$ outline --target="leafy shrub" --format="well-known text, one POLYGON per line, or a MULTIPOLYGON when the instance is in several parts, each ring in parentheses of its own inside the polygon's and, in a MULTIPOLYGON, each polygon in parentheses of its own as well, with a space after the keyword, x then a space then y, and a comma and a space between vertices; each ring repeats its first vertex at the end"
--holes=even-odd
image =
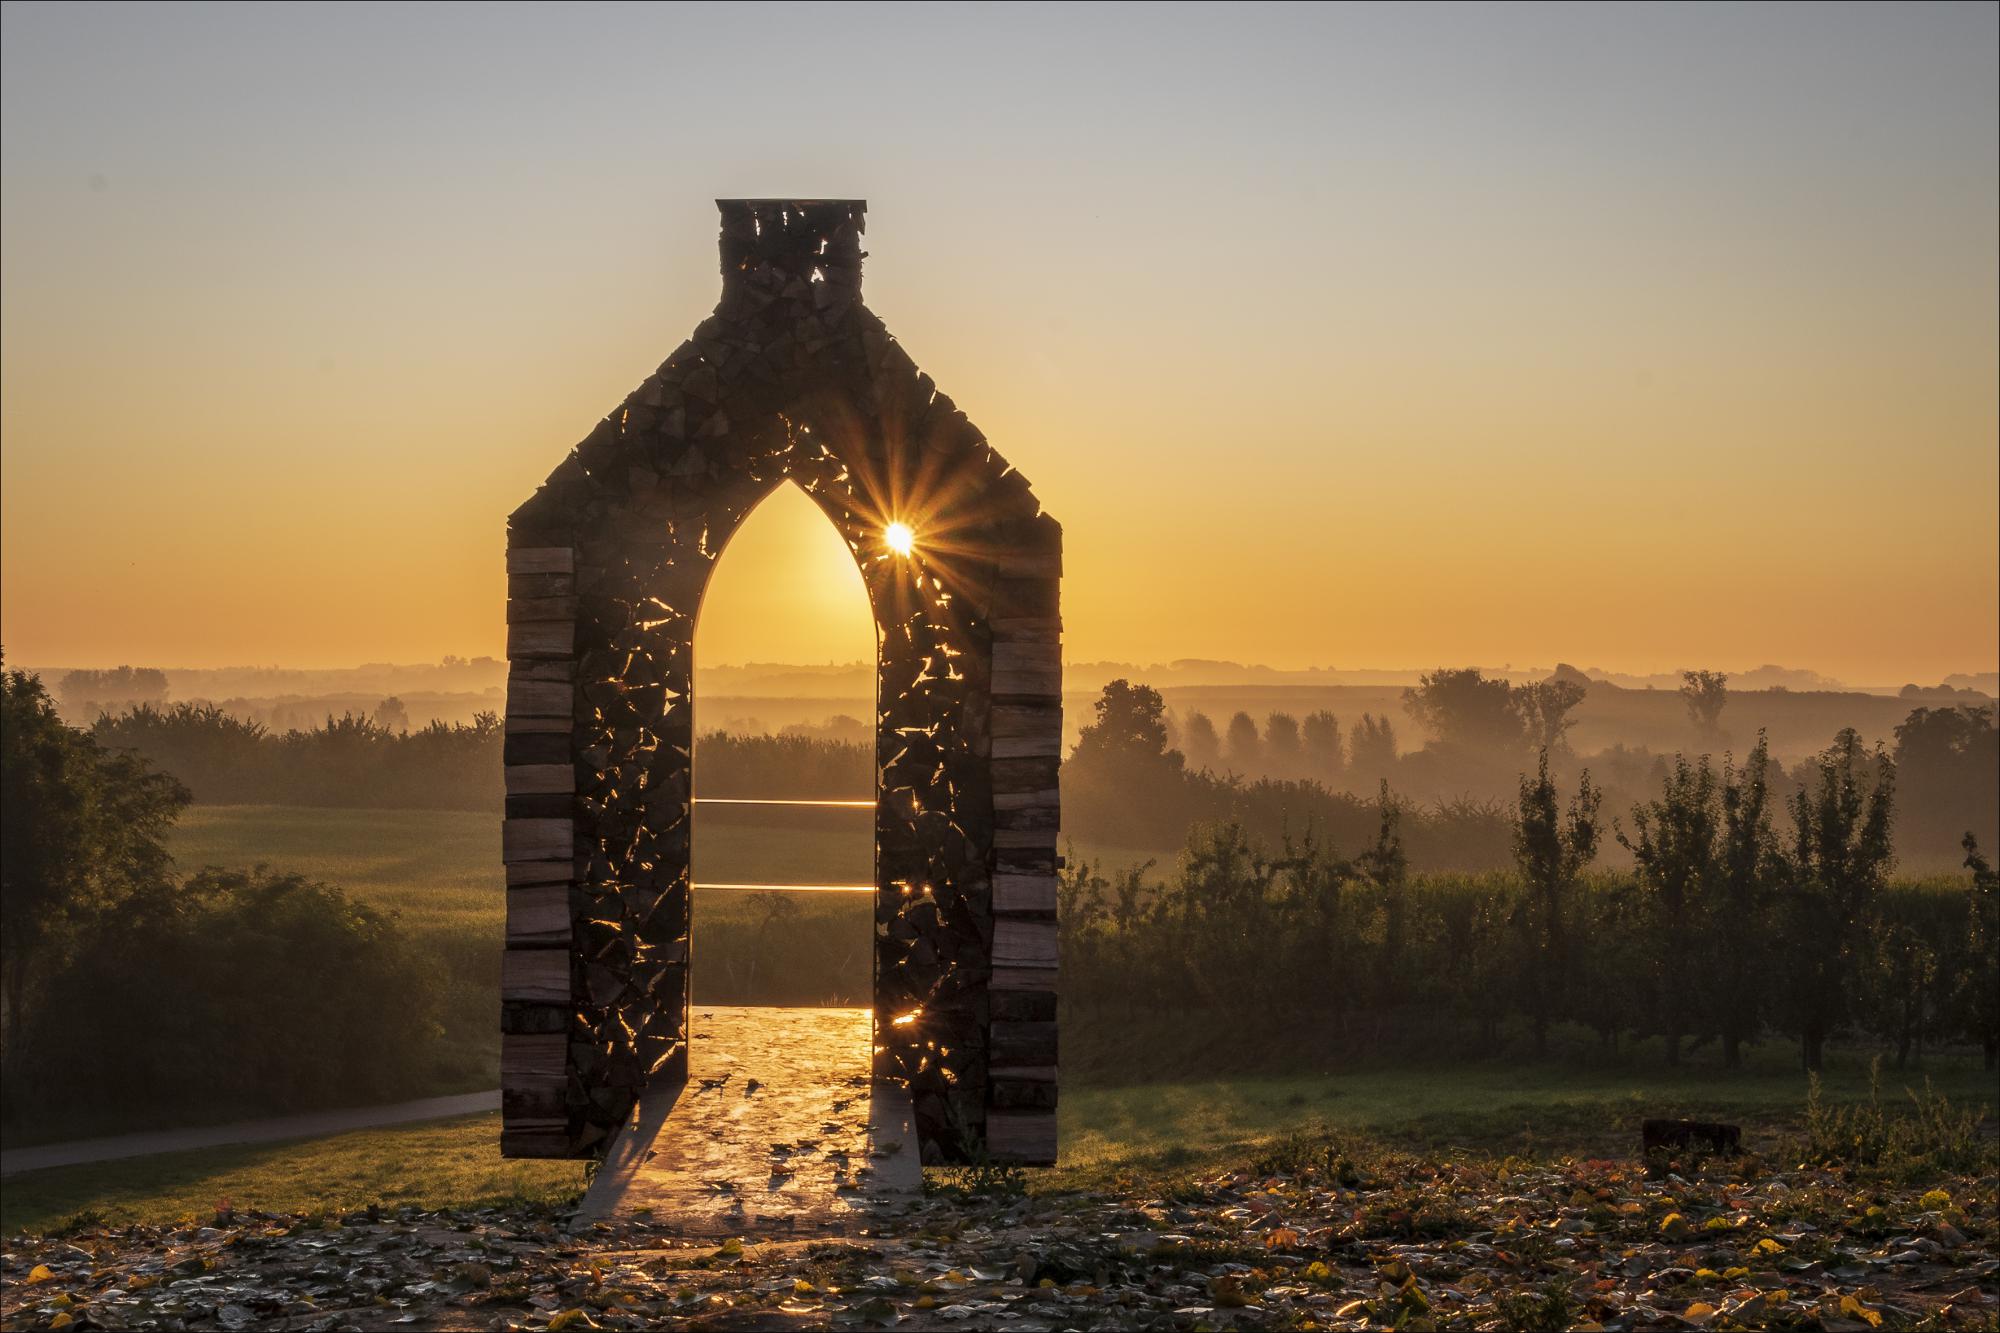
POLYGON ((1818 1075, 1809 1075, 1803 1157, 1814 1165, 1873 1168, 1894 1172, 1918 1170, 1969 1173, 1991 1169, 1992 1150, 1980 1135, 1981 1113, 1952 1105, 1926 1082, 1922 1093, 1907 1089, 1911 1110, 1898 1114, 1884 1107, 1881 1098, 1881 1064, 1879 1056, 1871 1064, 1869 1101, 1845 1106, 1828 1106, 1822 1099, 1818 1075))
POLYGON ((433 958, 413 947, 394 920, 328 886, 293 875, 212 870, 135 897, 99 921, 43 989, 25 1027, 21 1065, 10 1094, 16 1113, 55 1113, 65 1106, 128 1104, 146 1107, 157 1115, 220 1109, 252 1113, 389 1100, 421 1091, 442 1030, 438 1021, 440 978, 433 958))

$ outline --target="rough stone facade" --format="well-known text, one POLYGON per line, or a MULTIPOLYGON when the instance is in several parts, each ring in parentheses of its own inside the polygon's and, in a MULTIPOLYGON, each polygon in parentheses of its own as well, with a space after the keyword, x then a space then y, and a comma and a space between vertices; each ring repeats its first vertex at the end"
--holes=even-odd
POLYGON ((510 520, 505 852, 509 907, 503 986, 504 1151, 512 1157, 580 1156, 598 1151, 651 1083, 687 1077, 691 897, 692 640, 698 607, 716 560, 737 524, 778 484, 795 482, 839 529, 863 573, 878 627, 875 1014, 875 1075, 908 1082, 927 1159, 1054 1160, 1056 1149, 1056 843, 1059 820, 1061 531, 1015 472, 861 303, 863 204, 859 201, 721 200, 723 293, 714 314, 569 455, 510 520), (884 540, 892 522, 915 533, 907 556, 884 540))

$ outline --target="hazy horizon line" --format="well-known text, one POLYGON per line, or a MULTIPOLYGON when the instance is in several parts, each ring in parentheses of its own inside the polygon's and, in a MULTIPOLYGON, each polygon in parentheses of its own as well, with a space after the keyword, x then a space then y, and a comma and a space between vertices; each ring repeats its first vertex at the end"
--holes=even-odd
MULTIPOLYGON (((1833 685, 1886 687, 1948 682, 1954 676, 1972 678, 2000 673, 2000 660, 1987 667, 1944 672, 1928 683, 1922 675, 1875 681, 1852 680, 1811 667, 1766 660, 1743 666, 1684 663, 1646 668, 1578 664, 1571 659, 1557 658, 1545 663, 1439 661, 1425 664, 1344 666, 1323 663, 1295 666, 1231 658, 1189 656, 1157 661, 1101 657, 1064 660, 1064 670, 1081 671, 1128 668, 1137 671, 1168 671, 1207 667, 1287 675, 1327 674, 1420 675, 1428 671, 1472 666, 1483 672, 1517 674, 1548 673, 1566 665, 1587 675, 1641 678, 1671 676, 1687 670, 1720 670, 1732 677, 1774 671, 1814 676, 1833 685)), ((506 658, 491 653, 427 661, 362 660, 339 664, 301 664, 278 662, 237 662, 161 665, 134 658, 97 662, 47 660, 15 665, 10 656, 8 668, 37 673, 114 670, 124 667, 159 670, 166 673, 275 672, 356 672, 368 670, 433 670, 485 662, 505 664, 506 658)), ((835 671, 868 669, 873 664, 864 659, 812 662, 751 659, 698 666, 697 671, 835 671)))

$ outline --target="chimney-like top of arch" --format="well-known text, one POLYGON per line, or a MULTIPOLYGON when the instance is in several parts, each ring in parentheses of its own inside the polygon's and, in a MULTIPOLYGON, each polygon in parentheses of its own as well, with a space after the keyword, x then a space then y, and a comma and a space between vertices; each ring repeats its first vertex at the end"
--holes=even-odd
POLYGON ((825 285, 829 293, 858 295, 863 257, 861 238, 865 225, 866 201, 858 199, 717 199, 721 220, 721 261, 725 293, 740 285, 750 285, 774 292, 795 280, 825 285))

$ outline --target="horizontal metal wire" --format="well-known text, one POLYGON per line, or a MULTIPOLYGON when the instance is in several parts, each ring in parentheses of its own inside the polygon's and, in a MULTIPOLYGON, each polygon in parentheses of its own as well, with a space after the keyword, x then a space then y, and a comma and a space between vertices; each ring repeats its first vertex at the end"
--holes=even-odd
POLYGON ((780 883, 710 883, 696 882, 691 886, 695 889, 799 892, 839 893, 874 893, 878 887, 873 884, 802 884, 780 883))
POLYGON ((791 799, 767 798, 733 798, 695 797, 695 804, 795 806, 854 808, 873 809, 877 802, 871 800, 791 799))

